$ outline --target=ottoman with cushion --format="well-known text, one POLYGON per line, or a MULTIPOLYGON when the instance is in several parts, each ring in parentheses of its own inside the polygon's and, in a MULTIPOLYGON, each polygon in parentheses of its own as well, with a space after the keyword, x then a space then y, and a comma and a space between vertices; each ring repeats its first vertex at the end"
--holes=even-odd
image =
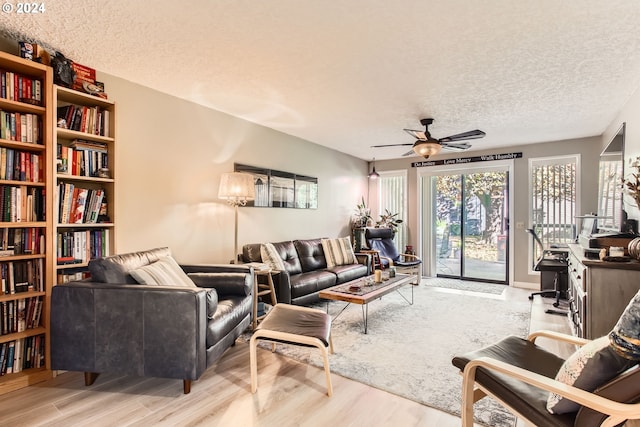
POLYGON ((332 388, 327 348, 333 353, 333 346, 331 338, 331 317, 323 311, 311 308, 279 303, 271 310, 257 328, 250 340, 250 361, 252 393, 257 392, 257 361, 256 346, 259 339, 273 341, 275 350, 275 342, 296 345, 317 347, 322 353, 327 386, 327 395, 332 396, 332 388))

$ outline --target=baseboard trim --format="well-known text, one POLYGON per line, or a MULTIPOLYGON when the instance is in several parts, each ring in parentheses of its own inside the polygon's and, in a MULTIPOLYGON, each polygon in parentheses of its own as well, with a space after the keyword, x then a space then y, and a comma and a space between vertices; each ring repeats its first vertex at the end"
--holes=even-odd
POLYGON ((540 284, 538 283, 527 282, 523 282, 517 281, 519 282, 514 282, 513 287, 531 290, 539 290, 540 288, 540 284))

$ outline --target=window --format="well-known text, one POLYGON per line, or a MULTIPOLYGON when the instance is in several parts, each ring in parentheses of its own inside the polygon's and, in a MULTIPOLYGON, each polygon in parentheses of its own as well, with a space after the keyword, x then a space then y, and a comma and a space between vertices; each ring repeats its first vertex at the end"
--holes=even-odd
POLYGON ((383 214, 387 210, 393 214, 398 213, 397 218, 403 221, 398 227, 394 240, 398 250, 401 254, 407 244, 407 228, 406 223, 407 219, 406 210, 407 212, 406 199, 406 171, 390 171, 385 172, 380 172, 380 177, 378 181, 379 200, 378 213, 383 214))
MULTIPOLYGON (((579 154, 561 157, 545 158, 533 158, 529 160, 530 182, 530 224, 541 240, 546 249, 553 243, 568 243, 573 241, 575 237, 577 208, 579 208, 578 199, 579 190, 578 185, 579 181, 578 172, 579 154)), ((532 267, 541 254, 540 249, 532 240, 533 246, 531 252, 530 264, 532 267)))

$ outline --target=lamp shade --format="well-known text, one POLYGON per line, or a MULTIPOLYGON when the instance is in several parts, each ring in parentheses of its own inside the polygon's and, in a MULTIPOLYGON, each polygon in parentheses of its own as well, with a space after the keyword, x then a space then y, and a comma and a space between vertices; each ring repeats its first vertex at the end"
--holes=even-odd
POLYGON ((244 205, 246 201, 255 199, 255 189, 253 176, 249 174, 236 172, 224 173, 221 177, 219 188, 218 197, 221 199, 226 200, 233 205, 244 205))
POLYGON ((431 156, 439 153, 442 147, 441 143, 430 141, 422 141, 418 140, 413 146, 413 151, 417 154, 425 158, 429 158, 431 156))

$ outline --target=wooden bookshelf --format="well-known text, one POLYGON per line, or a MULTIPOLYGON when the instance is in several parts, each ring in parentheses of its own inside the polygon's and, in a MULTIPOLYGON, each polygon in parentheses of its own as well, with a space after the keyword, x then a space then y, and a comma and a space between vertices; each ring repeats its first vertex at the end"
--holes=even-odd
POLYGON ((54 109, 56 116, 54 128, 54 144, 55 148, 54 165, 54 243, 56 284, 83 278, 88 276, 88 260, 115 253, 115 141, 115 102, 59 86, 54 85, 54 109), (106 204, 106 213, 103 205, 103 215, 91 222, 88 207, 90 203, 90 196, 101 190, 105 192, 103 200, 106 204), (83 109, 88 118, 83 117, 87 124, 79 129, 70 112, 78 112, 83 109), (98 168, 106 165, 108 169, 108 176, 100 176, 97 172, 98 168), (80 214, 82 208, 77 206, 77 199, 85 199, 84 213, 80 214), (83 195, 75 194, 76 189, 88 190, 83 195), (65 262, 70 257, 74 259, 70 262, 65 262))
POLYGON ((2 274, 0 301, 0 353, 7 360, 8 346, 13 343, 15 349, 19 341, 24 350, 33 349, 23 353, 22 364, 19 368, 0 377, 0 395, 52 378, 50 366, 50 329, 49 320, 50 298, 54 275, 53 226, 53 211, 52 207, 54 151, 53 134, 54 109, 52 75, 52 68, 0 51, 0 71, 4 84, 0 93, 0 111, 17 119, 15 127, 0 124, 0 187, 7 191, 0 198, 4 201, 0 208, 0 249, 4 253, 0 258, 0 270, 2 274), (39 321, 35 324, 20 323, 25 319, 18 314, 16 307, 27 307, 29 300, 41 300, 39 321), (27 278, 17 276, 13 266, 31 265, 38 274, 27 278), (21 171, 14 170, 13 175, 8 172, 8 157, 15 159, 14 168, 19 167, 21 171), (15 82, 12 100, 6 85, 9 81, 15 82), (8 324, 11 305, 15 324, 8 324), (15 284, 26 292, 12 292, 15 284), (21 122, 19 134, 17 123, 18 116, 21 122), (38 97, 37 105, 31 103, 38 97), (17 90, 22 96, 15 96, 17 90))

